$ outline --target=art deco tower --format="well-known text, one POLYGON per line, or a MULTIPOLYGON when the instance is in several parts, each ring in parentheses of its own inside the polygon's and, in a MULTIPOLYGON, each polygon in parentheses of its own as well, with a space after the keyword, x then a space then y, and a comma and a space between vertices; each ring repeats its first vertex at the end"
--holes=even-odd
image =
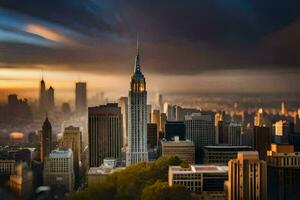
POLYGON ((44 122, 42 127, 41 144, 41 161, 44 162, 47 157, 48 157, 51 152, 52 148, 52 127, 50 121, 49 122, 48 118, 47 116, 44 122))
POLYGON ((128 100, 128 147, 126 155, 126 164, 127 166, 141 162, 148 162, 147 139, 147 98, 146 83, 145 78, 141 70, 140 61, 139 47, 137 42, 137 53, 135 61, 134 72, 132 76, 131 83, 128 100))

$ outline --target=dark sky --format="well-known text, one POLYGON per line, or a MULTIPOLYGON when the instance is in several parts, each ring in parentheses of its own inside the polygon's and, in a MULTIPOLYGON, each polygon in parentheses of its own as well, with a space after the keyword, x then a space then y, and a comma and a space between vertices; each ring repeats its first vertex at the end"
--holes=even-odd
MULTIPOLYGON (((171 0, 0 0, 0 67, 7 68, 39 68, 42 64, 46 69, 55 70, 68 70, 100 73, 105 74, 128 74, 128 70, 132 68, 135 51, 135 41, 138 33, 141 42, 143 64, 147 73, 162 75, 194 75, 206 73, 238 71, 244 75, 248 72, 261 72, 266 75, 275 74, 287 74, 284 81, 289 82, 290 73, 295 80, 299 75, 300 58, 299 54, 300 44, 300 0, 171 0)), ((292 86, 299 90, 298 86, 292 86)))

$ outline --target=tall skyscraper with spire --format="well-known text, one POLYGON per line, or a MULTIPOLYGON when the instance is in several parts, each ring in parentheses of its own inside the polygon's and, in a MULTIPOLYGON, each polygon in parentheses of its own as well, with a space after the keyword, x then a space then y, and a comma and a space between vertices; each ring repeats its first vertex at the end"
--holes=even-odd
POLYGON ((128 99, 128 146, 126 154, 126 164, 127 166, 141 162, 148 162, 147 139, 147 98, 146 83, 145 78, 141 70, 140 60, 139 45, 137 40, 137 54, 135 60, 134 73, 132 76, 129 94, 128 99))

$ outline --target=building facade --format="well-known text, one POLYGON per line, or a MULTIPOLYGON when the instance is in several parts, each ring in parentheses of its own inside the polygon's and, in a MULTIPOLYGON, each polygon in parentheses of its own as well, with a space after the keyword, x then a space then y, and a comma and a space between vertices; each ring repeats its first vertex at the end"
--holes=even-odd
POLYGON ((170 187, 176 184, 184 185, 188 190, 199 193, 205 192, 209 192, 224 191, 224 183, 228 177, 228 166, 204 165, 190 165, 190 168, 183 168, 180 166, 170 166, 168 173, 168 182, 170 187))
POLYGON ((74 176, 73 157, 73 153, 71 149, 67 149, 69 150, 53 150, 48 157, 45 162, 43 175, 44 185, 48 186, 52 186, 54 185, 58 186, 65 187, 66 190, 71 191, 74 189, 74 183, 75 179, 74 176))
POLYGON ((122 129, 123 131, 121 109, 117 104, 113 103, 109 103, 106 105, 101 105, 97 107, 88 107, 88 123, 89 145, 89 167, 98 167, 103 163, 103 159, 108 158, 115 158, 117 159, 121 157, 121 149, 123 145, 123 138, 122 129))
POLYGON ((204 164, 216 164, 227 165, 229 160, 234 159, 237 157, 238 152, 243 151, 253 151, 253 148, 250 146, 233 146, 229 145, 225 146, 223 145, 219 145, 217 146, 205 146, 203 147, 204 151, 204 158, 203 160, 204 164))
POLYGON ((191 164, 195 163, 195 147, 193 142, 188 140, 180 141, 178 137, 176 137, 174 141, 170 141, 162 140, 161 143, 162 152, 162 156, 177 156, 181 159, 186 161, 191 164))
POLYGON ((247 152, 239 152, 236 159, 230 160, 228 163, 228 200, 243 200, 245 199, 250 200, 267 200, 267 165, 265 161, 259 160, 259 155, 257 151, 251 151, 247 152))
POLYGON ((299 187, 300 183, 300 152, 294 152, 294 149, 293 145, 283 144, 271 144, 271 150, 268 151, 267 161, 268 167, 268 189, 269 199, 276 200, 285 200, 283 199, 295 200, 300 199, 299 187))

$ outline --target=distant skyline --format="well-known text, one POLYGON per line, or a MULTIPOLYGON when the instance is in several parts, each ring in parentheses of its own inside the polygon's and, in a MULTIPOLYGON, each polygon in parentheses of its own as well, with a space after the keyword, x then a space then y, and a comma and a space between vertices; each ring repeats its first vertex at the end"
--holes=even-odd
MULTIPOLYGON (((6 93, 18 93, 21 97, 27 94, 37 94, 42 68, 45 73, 45 79, 48 86, 52 85, 56 91, 56 97, 62 98, 67 90, 70 94, 74 91, 75 82, 79 80, 87 82, 89 91, 105 92, 112 98, 127 94, 130 77, 133 71, 135 50, 135 40, 138 32, 140 38, 143 68, 150 92, 175 93, 181 94, 188 93, 194 94, 207 92, 216 93, 265 93, 300 92, 300 59, 299 55, 300 39, 300 1, 285 1, 275 0, 253 1, 239 0, 235 1, 209 0, 183 2, 178 0, 171 2, 138 0, 101 0, 56 0, 46 1, 30 0, 25 2, 20 0, 0 1, 0 101, 6 93)), ((67 98, 73 99, 75 95, 68 95, 67 98)))

